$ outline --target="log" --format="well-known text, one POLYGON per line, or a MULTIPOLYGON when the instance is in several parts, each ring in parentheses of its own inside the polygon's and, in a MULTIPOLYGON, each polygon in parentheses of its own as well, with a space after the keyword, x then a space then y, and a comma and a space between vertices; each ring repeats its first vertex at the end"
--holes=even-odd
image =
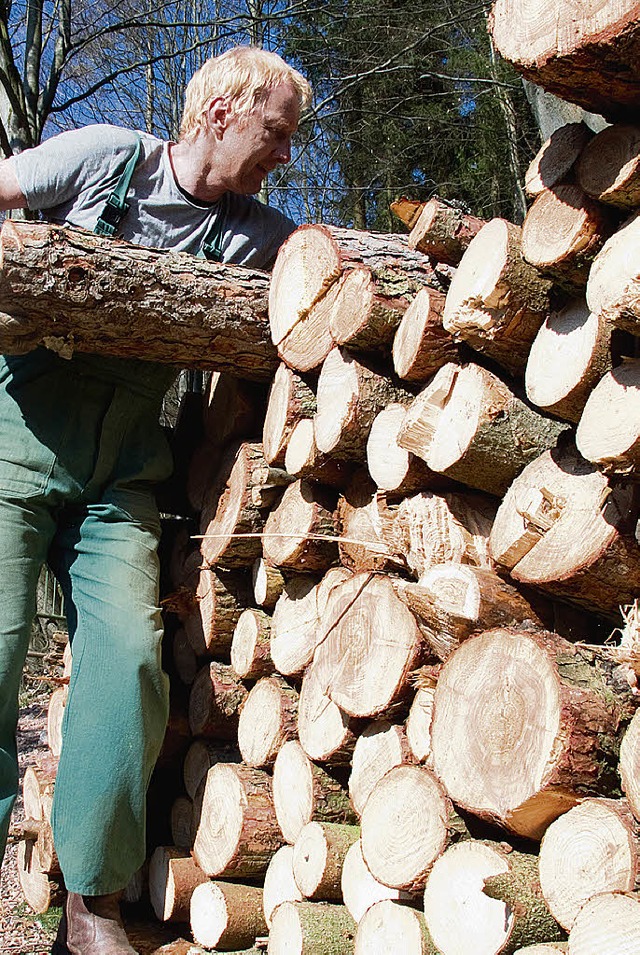
POLYGON ((568 953, 568 942, 542 942, 530 946, 526 946, 517 950, 513 955, 553 955, 553 953, 568 953))
POLYGON ((249 381, 221 372, 213 372, 209 378, 202 396, 202 423, 204 437, 209 445, 219 449, 234 441, 259 434, 262 426, 262 418, 264 405, 265 385, 249 381))
POLYGON ((181 682, 186 686, 191 686, 199 668, 198 658, 195 652, 184 628, 180 626, 174 634, 171 643, 171 650, 173 665, 176 673, 181 682))
POLYGON ((611 367, 611 344, 612 326, 598 314, 591 312, 583 299, 575 299, 560 310, 551 314, 540 328, 529 353, 525 374, 525 386, 528 399, 535 405, 553 415, 577 424, 593 387, 611 367))
POLYGON ((333 589, 326 614, 326 637, 315 651, 313 665, 331 700, 346 712, 355 717, 372 717, 387 711, 391 705, 406 696, 408 675, 419 663, 421 652, 420 632, 411 613, 395 594, 391 580, 365 572, 354 575, 333 589))
POLYGON ((436 861, 427 881, 424 899, 424 910, 427 926, 438 951, 445 955, 468 951, 478 955, 509 955, 521 947, 544 940, 563 939, 565 935, 549 913, 541 894, 537 871, 536 856, 514 851, 503 843, 493 843, 470 840, 451 847, 436 861))
POLYGON ((485 224, 485 220, 468 214, 458 207, 435 197, 426 202, 417 220, 414 224, 408 239, 409 248, 417 250, 429 256, 438 262, 453 266, 457 266, 472 239, 485 224))
POLYGON ((342 824, 312 821, 304 826, 297 838, 294 846, 293 863, 293 874, 297 885, 305 898, 316 901, 342 901, 341 880, 342 868, 347 851, 359 838, 360 832, 358 827, 342 824))
POLYGON ((191 899, 190 924, 194 940, 205 947, 219 950, 240 949, 253 945, 257 937, 266 935, 267 927, 263 912, 262 888, 230 882, 214 881, 207 880, 195 888, 191 899))
POLYGON ((47 744, 52 754, 56 757, 60 756, 62 745, 62 727, 66 703, 68 695, 68 685, 64 684, 54 689, 49 700, 47 711, 47 744))
POLYGON ((281 247, 273 270, 269 295, 269 316, 272 338, 280 356, 291 368, 305 372, 320 365, 336 342, 336 334, 345 340, 364 335, 365 347, 369 347, 368 330, 373 325, 373 336, 391 337, 412 295, 423 285, 440 285, 439 280, 424 257, 408 248, 406 236, 382 235, 321 225, 309 225, 298 228, 281 247))
POLYGON ((193 736, 213 737, 225 740, 236 740, 240 711, 248 695, 246 687, 241 683, 230 665, 215 662, 211 662, 200 670, 192 686, 189 698, 189 724, 193 736))
POLYGON ((309 758, 298 740, 290 740, 283 745, 276 758, 273 770, 273 796, 276 815, 282 834, 286 841, 292 844, 296 842, 304 827, 313 821, 328 823, 352 825, 358 820, 350 804, 348 794, 339 780, 309 758))
POLYGON ((194 832, 195 828, 194 821, 194 800, 186 796, 178 796, 172 803, 170 814, 170 825, 171 837, 174 845, 180 849, 189 850, 193 844, 194 832))
POLYGON ((467 835, 466 827, 455 811, 441 784, 432 772, 424 766, 402 765, 389 770, 376 785, 369 796, 361 816, 361 844, 364 861, 374 878, 387 885, 413 893, 423 888, 433 863, 448 845, 467 835))
POLYGON ((528 79, 560 97, 611 119, 628 117, 635 112, 640 95, 640 76, 637 68, 640 52, 640 37, 635 0, 589 0, 568 14, 562 0, 551 0, 541 6, 536 0, 497 0, 490 15, 490 29, 498 51, 528 79))
POLYGON ((441 495, 426 491, 405 499, 398 507, 394 522, 395 548, 404 555, 408 568, 418 578, 425 574, 432 566, 450 561, 488 568, 492 568, 494 563, 489 551, 489 536, 498 505, 492 498, 471 491, 467 493, 451 492, 441 495))
POLYGON ((266 466, 261 443, 243 441, 233 445, 225 453, 213 486, 203 502, 200 524, 201 552, 204 564, 209 567, 240 568, 250 566, 261 552, 260 534, 264 526, 264 516, 254 500, 252 492, 255 483, 254 472, 266 466))
POLYGON ((428 467, 424 460, 399 445, 398 439, 407 411, 406 405, 396 402, 392 402, 377 414, 372 424, 366 447, 366 459, 369 472, 379 491, 386 493, 388 499, 399 498, 425 489, 440 490, 449 482, 428 467))
POLYGON ((528 263, 566 289, 579 290, 585 287, 591 263, 615 228, 617 220, 608 208, 590 197, 576 184, 564 183, 545 190, 537 197, 526 215, 522 228, 522 255, 528 263))
POLYGON ((200 786, 211 767, 219 762, 238 762, 240 758, 235 740, 225 746, 217 740, 197 739, 190 744, 183 762, 183 780, 186 792, 192 800, 196 798, 200 786))
POLYGON ((640 894, 604 893, 588 901, 578 915, 569 937, 568 955, 633 955, 640 949, 640 894))
POLYGON ((376 720, 367 726, 357 740, 352 759, 352 766, 349 781, 349 793, 352 804, 357 814, 362 815, 368 798, 380 779, 392 768, 413 761, 409 745, 403 727, 385 720, 376 720))
POLYGON ((237 764, 218 764, 209 770, 204 788, 201 813, 193 848, 193 857, 207 875, 241 879, 253 879, 263 876, 273 853, 283 844, 275 813, 271 789, 271 779, 264 771, 237 764))
POLYGON ((439 955, 429 934, 423 914, 414 909, 390 900, 383 900, 371 906, 363 916, 358 925, 355 940, 354 955, 394 955, 400 951, 405 955, 439 955))
POLYGON ((545 833, 540 849, 539 864, 540 882, 545 901, 554 917, 566 930, 570 931, 582 906, 592 897, 607 892, 630 892, 640 887, 640 831, 625 800, 586 799, 553 822, 545 833))
POLYGON ((622 789, 635 818, 640 820, 640 713, 635 713, 623 737, 620 748, 619 774, 621 779, 622 789))
POLYGON ((583 457, 609 472, 623 474, 636 472, 640 463, 640 359, 627 361, 606 373, 593 390, 586 403, 576 430, 576 445, 583 457))
POLYGON ((384 885, 372 876, 362 856, 361 841, 359 839, 351 845, 346 854, 343 865, 341 879, 341 890, 344 903, 355 922, 358 924, 370 907, 381 901, 390 900, 413 901, 414 897, 410 893, 384 885))
POLYGON ((394 369, 399 378, 412 382, 423 383, 443 365, 450 361, 456 361, 458 356, 458 347, 451 335, 443 326, 443 315, 445 304, 445 294, 433 289, 423 288, 415 296, 405 312, 395 334, 392 347, 392 354, 394 369))
POLYGON ((187 852, 176 847, 159 846, 152 853, 149 864, 149 898, 156 917, 162 922, 188 922, 192 895, 196 886, 209 881, 207 876, 202 871, 187 852))
POLYGON ((268 676, 274 671, 274 664, 270 654, 271 626, 271 617, 263 611, 256 608, 248 608, 239 616, 232 639, 230 660, 233 668, 239 677, 246 680, 258 679, 264 676, 268 676))
POLYGON ((230 650, 234 632, 240 615, 248 603, 248 585, 239 570, 215 570, 205 567, 198 572, 198 582, 190 612, 182 615, 182 623, 189 642, 197 656, 227 656, 230 650))
POLYGON ((269 337, 267 318, 268 275, 257 270, 209 262, 191 255, 148 248, 57 225, 7 220, 0 233, 0 310, 12 316, 0 333, 3 351, 10 351, 15 340, 22 350, 44 344, 67 357, 75 351, 139 358, 185 367, 213 369, 258 381, 269 380, 277 366, 277 355, 269 337))
POLYGON ((288 844, 279 848, 271 858, 264 878, 263 895, 263 908, 267 926, 270 930, 273 913, 277 907, 285 901, 298 902, 303 901, 303 896, 295 881, 293 874, 293 845, 288 844))
POLYGON ((417 762, 429 764, 431 751, 431 735, 430 731, 434 702, 437 677, 435 677, 430 685, 422 683, 416 691, 406 722, 406 738, 414 758, 417 762))
POLYGON ((637 336, 640 332, 640 254, 639 250, 640 224, 640 213, 636 213, 629 218, 607 241, 595 259, 590 270, 586 293, 589 308, 617 327, 637 336))
POLYGON ((442 667, 436 687, 431 733, 433 767, 453 802, 484 820, 531 839, 540 839, 551 822, 587 795, 618 796, 617 757, 620 738, 638 703, 627 680, 628 671, 590 648, 577 646, 550 632, 498 628, 467 639, 442 667))
POLYGON ((350 762, 357 736, 361 728, 361 722, 351 716, 329 697, 327 679, 320 667, 312 661, 304 674, 301 687, 298 711, 298 731, 300 743, 304 751, 311 760, 341 766, 350 762))
POLYGON ((263 430, 263 440, 264 456, 269 465, 284 465, 286 447, 294 427, 299 420, 312 418, 316 410, 316 397, 310 385, 299 375, 282 363, 278 367, 270 387, 263 430))
POLYGON ((253 594, 256 605, 270 610, 274 608, 278 598, 284 587, 284 579, 279 569, 271 565, 260 555, 251 567, 253 594))
MULTIPOLYGON (((524 186, 528 195, 535 198, 545 190, 549 190, 566 180, 570 179, 571 174, 582 152, 593 137, 593 131, 583 122, 572 122, 558 127, 545 141, 529 165, 525 174, 524 186)), ((586 193, 590 191, 581 184, 586 193)))
POLYGON ((552 284, 523 259, 521 248, 522 229, 504 219, 493 219, 482 228, 470 243, 457 269, 448 292, 443 317, 443 326, 457 340, 463 340, 476 350, 489 356, 513 374, 520 374, 525 366, 529 350, 537 332, 550 310, 549 297, 552 284))
POLYGON ((411 403, 398 433, 398 444, 421 458, 430 469, 466 485, 501 497, 519 472, 546 449, 554 446, 567 425, 551 419, 544 418, 519 399, 503 381, 478 364, 469 363, 463 366, 448 364, 439 370, 430 382, 411 403))
POLYGON ((278 506, 270 513, 265 524, 262 545, 266 560, 279 567, 287 567, 302 572, 312 573, 316 572, 323 573, 335 561, 337 554, 333 508, 335 501, 331 501, 325 490, 304 480, 299 480, 288 486, 278 506))
POLYGON ((356 472, 351 482, 339 499, 336 511, 336 518, 340 533, 339 550, 341 563, 354 572, 369 571, 397 571, 405 567, 405 559, 395 540, 395 530, 394 525, 397 506, 388 503, 386 494, 378 492, 373 482, 364 470, 356 472))
POLYGON ((431 567, 420 579, 419 584, 408 581, 397 582, 396 592, 416 616, 421 631, 436 657, 444 663, 461 643, 473 634, 500 626, 514 626, 529 621, 535 626, 542 628, 551 622, 553 615, 550 607, 545 605, 543 598, 528 600, 514 587, 491 570, 450 562, 431 567))
POLYGON ((16 860, 16 864, 19 882, 25 901, 36 914, 42 914, 52 907, 61 905, 65 896, 65 890, 62 876, 51 877, 44 871, 38 848, 38 841, 31 839, 21 839, 18 844, 16 860))
POLYGON ((640 127, 628 124, 615 124, 600 131, 582 152, 576 170, 578 184, 586 193, 600 201, 625 210, 632 210, 640 204, 640 127))
POLYGON ((392 401, 406 402, 410 396, 405 390, 395 386, 389 378, 355 358, 345 349, 333 348, 323 362, 318 381, 317 400, 317 411, 314 421, 314 429, 316 444, 320 452, 326 453, 337 460, 351 462, 364 462, 366 455, 366 444, 373 421, 378 413, 392 401))
POLYGON ((408 229, 412 229, 420 215, 425 203, 421 201, 402 196, 390 203, 390 210, 408 229))
POLYGON ((292 430, 285 454, 285 468, 292 476, 308 479, 331 487, 342 488, 347 485, 353 470, 353 465, 346 461, 337 461, 328 453, 320 452, 316 444, 314 423, 313 419, 300 419, 292 430))
POLYGON ((498 510, 490 536, 490 546, 494 559, 507 570, 515 580, 565 597, 600 613, 617 615, 621 604, 632 603, 636 595, 640 569, 640 556, 631 526, 634 512, 633 495, 629 486, 612 486, 606 476, 569 447, 544 453, 524 469, 508 490, 498 510))
POLYGON ((260 679, 250 691, 241 708, 238 727, 238 744, 243 761, 249 766, 263 768, 272 766, 280 749, 285 742, 297 736, 297 721, 298 692, 279 673, 260 679))
POLYGON ((321 955, 352 955, 356 926, 344 906, 326 903, 301 902, 297 903, 285 901, 277 908, 272 917, 271 931, 269 937, 269 955, 321 955))

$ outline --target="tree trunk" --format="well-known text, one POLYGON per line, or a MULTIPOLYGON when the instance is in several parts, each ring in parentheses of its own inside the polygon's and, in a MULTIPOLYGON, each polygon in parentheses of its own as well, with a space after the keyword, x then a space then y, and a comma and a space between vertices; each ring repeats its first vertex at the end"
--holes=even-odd
POLYGON ((557 128, 545 141, 536 155, 529 165, 525 175, 525 190, 528 195, 535 198, 545 190, 551 189, 569 178, 583 150, 594 134, 592 130, 583 122, 570 122, 557 128))
POLYGON ((406 737, 414 758, 417 762, 429 764, 431 753, 431 726, 437 678, 435 674, 432 681, 429 685, 422 682, 416 691, 406 723, 406 737))
POLYGON ((16 864, 21 889, 26 902, 37 915, 47 912, 50 907, 62 905, 65 895, 65 890, 61 875, 51 877, 44 871, 40 858, 37 839, 21 839, 18 844, 16 864))
POLYGON ((615 228, 617 221, 608 208, 588 196, 579 186, 570 183, 557 185, 540 193, 527 213, 522 229, 522 255, 527 262, 562 286, 570 290, 581 290, 586 284, 591 263, 615 228))
POLYGON ((476 364, 457 365, 449 364, 440 369, 409 407, 398 435, 398 444, 423 459, 431 469, 464 484, 497 496, 502 496, 517 474, 544 450, 555 445, 566 425, 541 416, 514 395, 505 383, 487 370, 476 364))
POLYGON ((618 125, 608 127, 597 134, 593 141, 586 146, 581 155, 577 167, 577 181, 587 194, 601 201, 626 210, 631 210, 640 205, 640 127, 631 125, 618 125))
POLYGON ((640 464, 640 360, 630 360, 606 373, 593 390, 586 403, 576 431, 576 445, 583 457, 610 473, 636 473, 640 464))
POLYGON ((299 740, 304 751, 311 760, 341 766, 350 762, 358 733, 361 728, 361 722, 352 717, 333 701, 328 694, 328 682, 323 670, 313 661, 306 670, 302 681, 298 712, 298 724, 299 740))
POLYGON ((190 924, 194 940, 208 949, 225 950, 244 948, 253 944, 257 937, 266 935, 267 928, 263 910, 262 888, 229 882, 207 880, 194 889, 190 911, 190 924))
POLYGON ((466 341, 476 350, 489 356, 514 374, 520 374, 525 366, 529 350, 537 332, 549 311, 550 282, 521 257, 521 228, 503 219, 494 219, 482 228, 470 244, 454 276, 447 296, 443 318, 444 328, 456 338, 466 341))
POLYGON ((405 566, 405 560, 394 540, 394 526, 396 507, 388 504, 386 495, 377 491, 375 486, 365 471, 358 471, 343 496, 339 498, 336 515, 340 533, 339 551, 341 562, 352 571, 395 571, 405 566))
POLYGON ((404 314, 393 340, 392 353, 395 372, 400 378, 412 382, 424 382, 443 365, 450 361, 457 361, 458 348, 450 333, 443 328, 443 315, 445 304, 445 294, 433 289, 423 288, 416 295, 404 314))
POLYGON ((540 891, 536 857, 512 850, 504 843, 466 841, 447 850, 434 864, 425 889, 424 908, 427 925, 438 950, 444 953, 470 951, 477 955, 510 955, 522 947, 539 941, 564 938, 564 934, 548 911, 540 891), (473 919, 467 916, 473 911, 473 919))
POLYGON ((155 849, 150 859, 148 880, 149 888, 149 898, 155 914, 159 921, 188 922, 192 895, 197 886, 210 880, 186 851, 175 847, 166 847, 160 846, 155 849))
POLYGON ((252 567, 252 582, 254 599, 257 606, 272 610, 284 587, 284 579, 279 569, 271 565, 262 556, 257 558, 252 567))
POLYGON ((253 380, 269 380, 277 366, 277 356, 269 338, 267 319, 268 275, 238 266, 216 264, 187 254, 162 251, 97 236, 89 232, 47 224, 6 221, 0 234, 0 311, 6 313, 0 324, 0 339, 4 352, 16 347, 23 353, 41 343, 68 357, 74 350, 151 360, 183 367, 213 368, 253 380))
POLYGON ((259 434, 262 424, 262 410, 264 403, 265 385, 260 385, 220 372, 213 372, 202 396, 202 423, 204 436, 209 444, 218 449, 234 441, 259 434))
POLYGON ((278 674, 273 674, 258 681, 250 691, 241 709, 238 727, 238 745, 244 762, 249 766, 260 768, 272 766, 282 745, 297 735, 297 720, 298 692, 278 674))
POLYGON ((285 468, 292 475, 298 478, 307 479, 330 487, 343 488, 348 484, 354 469, 353 464, 347 461, 338 461, 333 458, 330 453, 320 452, 316 444, 314 423, 313 419, 300 419, 292 430, 285 454, 285 468))
POLYGON ((640 830, 625 800, 586 799, 552 823, 545 834, 540 850, 539 864, 540 882, 545 901, 554 917, 566 930, 570 931, 581 908, 593 896, 606 892, 629 892, 640 888, 640 830))
POLYGON ((290 843, 295 843, 304 827, 313 821, 351 825, 358 820, 351 806, 348 795, 340 781, 310 759, 298 740, 291 740, 283 745, 275 761, 273 773, 273 795, 276 814, 283 836, 290 843))
POLYGON ((324 903, 295 902, 283 902, 273 914, 269 943, 269 955, 353 955, 353 942, 356 926, 344 906, 324 903))
POLYGON ((199 571, 198 583, 191 612, 182 617, 183 626, 192 647, 197 656, 207 656, 227 655, 230 650, 236 625, 242 612, 248 602, 248 588, 244 578, 238 570, 231 571, 222 569, 218 572, 206 567, 199 571))
POLYGON ((388 578, 362 573, 353 576, 333 589, 327 610, 325 622, 327 636, 316 649, 313 665, 333 702, 354 717, 370 717, 386 712, 391 705, 406 696, 408 675, 418 664, 421 652, 421 641, 418 628, 411 613, 395 594, 392 583, 388 578))
POLYGON ((278 367, 270 388, 263 430, 263 444, 265 460, 271 465, 284 465, 286 447, 294 427, 299 420, 312 418, 316 410, 316 399, 313 391, 303 378, 282 362, 278 367))
POLYGON ((172 803, 170 814, 170 826, 172 841, 176 847, 187 851, 191 849, 195 833, 194 816, 194 800, 185 796, 179 796, 172 803))
POLYGON ((393 955, 397 952, 401 952, 405 955, 439 955, 429 934, 423 914, 414 909, 390 900, 384 900, 374 904, 363 916, 358 925, 355 942, 354 955, 393 955))
POLYGON ((293 867, 294 879, 305 898, 316 901, 342 901, 341 874, 344 861, 348 849, 358 840, 360 833, 358 826, 312 821, 302 829, 294 844, 293 867))
POLYGON ((640 76, 637 65, 640 60, 640 33, 635 0, 588 0, 582 3, 568 16, 563 0, 550 0, 542 5, 534 0, 496 0, 490 19, 490 28, 499 52, 528 79, 558 96, 612 119, 628 117, 630 109, 635 109, 640 98, 640 76))
POLYGON ((357 814, 361 816, 369 796, 378 782, 390 769, 414 760, 403 727, 380 719, 369 724, 357 740, 353 755, 351 773, 349 779, 349 792, 352 804, 357 814))
POLYGON ((517 834, 539 840, 550 823, 586 795, 618 795, 619 782, 616 771, 620 737, 637 704, 629 685, 627 668, 608 662, 605 656, 573 644, 549 632, 533 632, 520 629, 495 629, 468 639, 444 665, 438 679, 431 730, 433 767, 454 803, 517 834))
POLYGON ((587 285, 587 301, 591 310, 600 314, 604 320, 634 335, 640 335, 640 281, 638 277, 640 270, 640 212, 632 216, 611 236, 595 259, 591 268, 587 285))
POLYGON ((341 889, 344 903, 355 922, 359 923, 370 907, 378 902, 386 900, 393 900, 414 901, 414 896, 407 892, 386 886, 372 876, 362 856, 361 842, 359 838, 348 850, 344 860, 341 878, 341 889))
POLYGON ((367 468, 379 491, 386 492, 388 499, 398 498, 426 489, 439 490, 449 483, 446 478, 431 470, 423 460, 398 444, 398 439, 407 411, 407 406, 396 402, 390 402, 374 419, 366 446, 367 468))
POLYGON ((231 666, 212 661, 199 672, 192 686, 189 699, 189 725, 194 736, 215 737, 225 740, 236 740, 240 710, 248 695, 248 691, 238 679, 231 666))
POLYGON ((274 669, 274 664, 270 654, 271 626, 271 617, 263 611, 256 608, 248 608, 241 613, 234 631, 231 647, 231 665, 241 679, 251 680, 270 675, 274 669))
POLYGON ((390 203, 390 211, 396 216, 410 231, 416 223, 426 203, 412 199, 403 196, 396 200, 390 203))
POLYGON ((298 902, 303 901, 303 896, 295 881, 293 874, 293 845, 285 845, 278 849, 271 859, 264 878, 263 893, 263 905, 266 922, 270 930, 273 913, 277 907, 285 901, 298 902))
POLYGON ((629 805, 636 819, 640 819, 640 714, 636 713, 633 717, 629 726, 626 731, 621 743, 620 752, 619 772, 622 784, 622 789, 629 805))
POLYGON ((379 881, 392 887, 416 893, 424 886, 429 872, 434 862, 449 844, 467 836, 466 827, 455 811, 441 784, 431 771, 424 766, 402 765, 389 770, 378 782, 369 796, 361 817, 361 841, 363 858, 372 875, 379 881))
POLYGON ((271 789, 271 779, 264 771, 247 767, 241 764, 219 764, 209 769, 203 794, 201 814, 193 849, 194 858, 207 875, 238 879, 255 879, 263 876, 273 854, 283 843, 275 814, 271 789))
POLYGON ((632 489, 624 486, 611 487, 605 475, 569 448, 561 451, 545 452, 516 478, 501 503, 491 532, 490 545, 495 560, 509 571, 512 577, 522 583, 542 587, 598 612, 616 615, 621 604, 631 604, 637 595, 637 583, 640 578, 640 556, 631 526, 634 510, 632 489))
POLYGON ((596 952, 600 955, 633 955, 640 950, 640 894, 604 893, 588 901, 578 915, 569 937, 569 955, 591 955, 596 952))
POLYGON ((193 799, 195 799, 199 788, 211 767, 219 762, 238 762, 240 757, 235 740, 226 746, 215 740, 195 739, 191 744, 185 756, 183 764, 183 780, 187 794, 193 799))
POLYGON ((336 532, 333 516, 333 504, 325 490, 305 480, 297 480, 287 488, 279 504, 269 515, 265 524, 262 546, 266 560, 279 567, 285 567, 308 573, 323 573, 335 561, 337 554, 336 532))
POLYGON ((527 396, 532 403, 553 415, 574 423, 578 422, 591 391, 604 374, 611 368, 611 342, 612 326, 598 314, 591 312, 583 299, 576 299, 559 311, 551 314, 541 327, 533 343, 526 366, 525 383, 527 396))
POLYGON ((445 202, 434 196, 424 206, 419 217, 413 226, 408 241, 409 248, 415 249, 429 256, 438 262, 453 266, 457 266, 472 239, 485 224, 485 221, 474 216, 466 214, 460 209, 445 202))

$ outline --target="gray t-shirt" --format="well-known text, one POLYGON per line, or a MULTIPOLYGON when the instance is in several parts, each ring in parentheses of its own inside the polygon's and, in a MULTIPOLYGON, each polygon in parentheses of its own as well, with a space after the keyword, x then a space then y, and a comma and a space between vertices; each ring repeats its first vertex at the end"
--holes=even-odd
MULTIPOLYGON (((281 244, 296 227, 290 219, 252 197, 228 193, 218 202, 212 205, 198 202, 181 191, 175 180, 169 159, 168 144, 152 135, 140 132, 142 148, 127 196, 130 208, 118 227, 118 235, 127 241, 150 247, 165 248, 197 254, 215 219, 224 210, 225 222, 222 240, 222 261, 263 269, 271 268, 281 244)), ((135 148, 135 137, 132 132, 115 126, 100 124, 62 133, 10 159, 29 210, 42 210, 48 220, 94 230, 99 215, 135 148)))

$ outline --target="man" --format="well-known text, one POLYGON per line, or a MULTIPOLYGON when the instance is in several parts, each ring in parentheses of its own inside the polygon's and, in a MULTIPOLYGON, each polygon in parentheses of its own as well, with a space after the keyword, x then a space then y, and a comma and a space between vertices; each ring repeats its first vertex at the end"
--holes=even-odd
MULTIPOLYGON (((78 955, 134 955, 119 918, 118 895, 144 859, 145 792, 164 734, 168 704, 167 679, 160 666, 161 627, 157 588, 158 513, 149 488, 166 477, 170 466, 157 415, 173 371, 151 362, 78 354, 68 361, 41 347, 27 355, 0 358, 0 833, 0 855, 4 849, 17 783, 15 740, 18 687, 34 613, 36 583, 41 564, 48 559, 65 594, 73 659, 52 818, 56 848, 69 894, 54 953, 78 955)), ((311 96, 308 82, 275 54, 245 46, 209 60, 188 84, 180 139, 176 144, 106 125, 60 134, 36 148, 0 162, 0 208, 44 209, 47 220, 114 233, 138 244, 206 254, 226 262, 268 268, 294 223, 253 199, 269 172, 290 160, 291 137, 311 96), (108 199, 125 191, 128 210, 108 199)))

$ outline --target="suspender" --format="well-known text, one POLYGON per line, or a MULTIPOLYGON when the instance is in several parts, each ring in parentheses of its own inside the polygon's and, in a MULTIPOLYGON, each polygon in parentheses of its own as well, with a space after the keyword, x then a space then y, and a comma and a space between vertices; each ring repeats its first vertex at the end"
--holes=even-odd
MULTIPOLYGON (((123 218, 129 210, 130 205, 126 200, 133 174, 141 153, 141 137, 134 131, 135 143, 134 150, 130 158, 127 162, 113 192, 109 195, 97 221, 94 232, 99 235, 110 237, 114 237, 123 218)), ((226 192, 220 201, 220 207, 202 242, 197 255, 216 262, 221 262, 223 256, 222 245, 229 206, 228 194, 226 192)))

